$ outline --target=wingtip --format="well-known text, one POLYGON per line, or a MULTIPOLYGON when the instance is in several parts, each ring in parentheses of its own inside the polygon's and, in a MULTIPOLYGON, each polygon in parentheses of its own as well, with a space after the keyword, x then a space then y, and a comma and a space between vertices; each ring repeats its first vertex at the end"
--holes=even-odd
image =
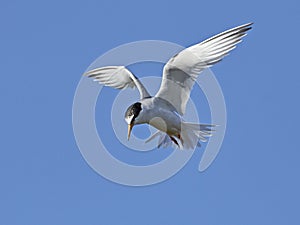
POLYGON ((93 70, 89 70, 85 72, 84 72, 82 76, 90 77, 92 75, 91 72, 93 70))
POLYGON ((82 76, 83 76, 90 77, 88 78, 94 77, 98 75, 99 74, 95 73, 97 69, 100 69, 98 68, 90 70, 89 69, 86 73, 85 71, 82 76))
POLYGON ((232 28, 238 30, 240 31, 238 32, 242 32, 246 34, 246 32, 252 29, 252 25, 255 23, 252 22, 250 22, 239 26, 235 28, 232 28))
POLYGON ((254 22, 251 22, 247 23, 241 26, 244 27, 248 27, 250 31, 251 28, 252 30, 252 24, 253 26, 254 22))
POLYGON ((253 26, 254 22, 248 22, 250 23, 246 23, 236 27, 237 28, 232 28, 235 29, 247 29, 248 30, 252 29, 252 24, 253 26))

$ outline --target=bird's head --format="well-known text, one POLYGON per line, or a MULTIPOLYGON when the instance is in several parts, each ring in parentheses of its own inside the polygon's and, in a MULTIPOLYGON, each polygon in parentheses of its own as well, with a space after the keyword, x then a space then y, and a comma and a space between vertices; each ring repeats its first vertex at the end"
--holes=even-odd
POLYGON ((126 109, 125 118, 126 123, 127 121, 128 127, 128 140, 129 140, 131 132, 132 129, 134 125, 139 123, 139 117, 140 113, 142 110, 142 104, 139 102, 137 102, 128 107, 127 111, 126 109))

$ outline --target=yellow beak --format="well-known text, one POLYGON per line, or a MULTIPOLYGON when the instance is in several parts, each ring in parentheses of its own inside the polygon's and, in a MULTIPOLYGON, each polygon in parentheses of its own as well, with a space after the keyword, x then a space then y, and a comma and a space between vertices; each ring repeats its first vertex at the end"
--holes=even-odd
POLYGON ((128 141, 130 138, 131 131, 133 127, 133 124, 128 124, 128 141))

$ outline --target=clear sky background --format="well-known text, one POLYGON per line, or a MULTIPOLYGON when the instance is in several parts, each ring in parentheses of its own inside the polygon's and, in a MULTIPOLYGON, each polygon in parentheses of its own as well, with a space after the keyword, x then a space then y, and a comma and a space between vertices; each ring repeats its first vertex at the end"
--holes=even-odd
MULTIPOLYGON (((299 212, 300 190, 299 174, 300 170, 299 127, 299 99, 300 79, 299 72, 300 6, 297 0, 277 1, 184 1, 180 2, 142 1, 24 1, 1 1, 0 14, 0 64, 1 71, 0 94, 1 109, 0 206, 0 225, 54 225, 78 224, 93 225, 116 224, 129 225, 140 224, 157 225, 201 224, 206 225, 247 224, 267 225, 300 224, 299 212), (121 44, 139 40, 154 39, 169 41, 185 46, 189 46, 224 30, 248 22, 254 22, 254 28, 233 53, 212 69, 224 91, 228 115, 227 133, 220 153, 210 168, 203 173, 198 172, 198 164, 202 154, 201 149, 195 153, 187 165, 174 177, 160 184, 147 187, 135 188, 119 185, 106 180, 93 171, 84 160, 77 147, 73 134, 71 117, 73 96, 82 74, 92 61, 105 52, 121 44)), ((160 67, 152 67, 159 73, 160 67)))

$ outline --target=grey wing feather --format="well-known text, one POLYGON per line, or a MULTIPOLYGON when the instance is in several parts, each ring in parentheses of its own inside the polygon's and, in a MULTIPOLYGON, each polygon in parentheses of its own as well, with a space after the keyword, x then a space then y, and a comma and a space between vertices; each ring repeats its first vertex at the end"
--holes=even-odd
POLYGON ((133 75, 128 69, 123 66, 108 66, 104 67, 98 68, 88 71, 84 75, 94 79, 96 81, 106 86, 107 86, 118 89, 123 89, 128 87, 132 88, 137 87, 140 93, 140 98, 142 99, 150 96, 149 94, 143 85, 136 76, 133 75))
POLYGON ((236 46, 251 28, 252 23, 248 23, 226 31, 221 33, 198 44, 192 46, 180 52, 171 58, 164 67, 161 86, 156 96, 164 99, 171 103, 182 116, 185 112, 186 105, 190 95, 190 93, 195 82, 199 74, 205 69, 220 61, 233 50, 236 46))

